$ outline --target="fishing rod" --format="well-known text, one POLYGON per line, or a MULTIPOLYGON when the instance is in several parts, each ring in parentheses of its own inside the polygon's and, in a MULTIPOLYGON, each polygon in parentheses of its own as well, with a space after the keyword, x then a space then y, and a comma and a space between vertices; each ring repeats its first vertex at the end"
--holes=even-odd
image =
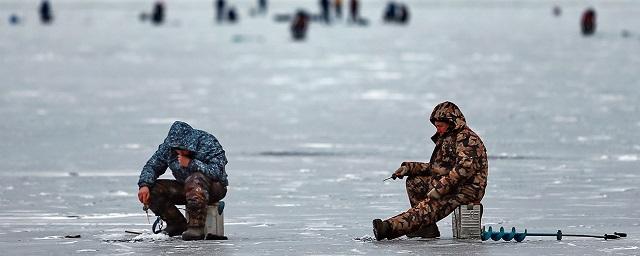
POLYGON ((385 179, 382 181, 384 182, 390 179, 396 180, 394 179, 399 178, 394 174, 392 174, 392 176, 385 179))
POLYGON ((526 228, 522 233, 517 233, 515 227, 512 227, 511 232, 505 232, 504 228, 500 227, 499 231, 493 231, 492 227, 488 227, 486 231, 484 226, 481 235, 481 240, 484 241, 491 239, 492 240, 497 241, 501 239, 505 241, 515 240, 516 242, 520 242, 524 240, 527 236, 543 236, 556 237, 557 240, 560 240, 564 237, 580 237, 599 238, 607 240, 616 239, 627 237, 626 233, 615 232, 612 234, 605 234, 601 236, 597 235, 579 234, 563 234, 561 230, 559 230, 555 233, 528 233, 526 228))

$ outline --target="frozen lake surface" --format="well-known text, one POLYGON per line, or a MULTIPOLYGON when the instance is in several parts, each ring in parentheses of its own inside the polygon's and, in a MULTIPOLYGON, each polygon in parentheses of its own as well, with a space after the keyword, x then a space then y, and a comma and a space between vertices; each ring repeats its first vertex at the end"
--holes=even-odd
MULTIPOLYGON (((137 22, 138 13, 150 9, 150 1, 55 0, 55 24, 46 28, 36 23, 35 1, 8 0, 0 2, 0 141, 0 249, 3 255, 124 255, 128 254, 241 255, 393 255, 397 254, 502 255, 640 255, 640 113, 640 3, 632 0, 604 1, 409 1, 412 22, 407 26, 386 25, 379 22, 385 0, 363 1, 363 13, 370 21, 369 27, 358 27, 339 22, 331 26, 312 24, 307 42, 291 42, 286 24, 275 23, 271 17, 248 18, 247 11, 253 1, 238 2, 242 21, 236 25, 213 25, 211 3, 193 0, 169 2, 167 26, 157 27, 137 22), (384 242, 372 242, 371 219, 390 217, 409 207, 402 181, 381 182, 405 160, 427 161, 434 144, 427 139, 435 131, 426 119, 435 105, 447 99, 459 104, 469 124, 483 138, 490 155, 489 185, 484 201, 484 225, 526 228, 531 232, 604 234, 616 231, 630 234, 623 240, 528 238, 524 243, 453 241, 450 216, 438 223, 443 237, 432 241, 406 239, 384 242), (148 231, 150 227, 136 197, 138 172, 176 119, 217 135, 227 152, 230 185, 225 216, 227 241, 184 242, 175 238, 125 234, 125 230, 148 231), (591 4, 598 12, 598 32, 587 39, 579 34, 579 14, 591 4), (10 26, 6 18, 14 11, 25 19, 21 26, 10 26), (550 15, 554 3, 564 8, 560 18, 550 15)), ((271 13, 292 12, 299 4, 315 11, 316 1, 272 0, 271 13)))

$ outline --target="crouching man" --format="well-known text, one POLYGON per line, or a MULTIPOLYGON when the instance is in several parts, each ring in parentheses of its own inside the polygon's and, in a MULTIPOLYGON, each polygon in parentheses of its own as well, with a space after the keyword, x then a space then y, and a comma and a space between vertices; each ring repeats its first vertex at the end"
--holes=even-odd
POLYGON ((458 206, 471 203, 478 203, 483 198, 487 184, 488 164, 486 150, 479 136, 468 127, 465 119, 459 108, 451 102, 442 102, 435 107, 430 117, 430 122, 436 127, 437 133, 430 138, 436 145, 429 163, 413 162, 404 162, 399 169, 392 174, 392 179, 407 177, 406 186, 411 208, 406 211, 384 221, 377 219, 373 220, 373 231, 377 240, 397 238, 401 236, 432 238, 440 236, 436 222, 450 214, 458 206))
POLYGON ((183 240, 197 240, 204 239, 204 230, 207 205, 217 202, 226 196, 228 182, 225 167, 227 163, 224 150, 215 137, 207 132, 195 129, 183 122, 177 121, 172 125, 166 138, 142 169, 138 183, 139 188, 138 197, 141 202, 168 224, 164 231, 170 236, 181 235, 183 240), (169 167, 176 180, 158 179, 169 167), (185 205, 189 219, 188 222, 175 205, 185 205))

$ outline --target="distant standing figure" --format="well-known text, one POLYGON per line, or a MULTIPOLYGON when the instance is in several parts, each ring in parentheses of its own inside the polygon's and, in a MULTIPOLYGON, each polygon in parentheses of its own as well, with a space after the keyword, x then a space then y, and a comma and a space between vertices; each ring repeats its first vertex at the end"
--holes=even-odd
POLYGON ((151 20, 155 25, 159 25, 163 23, 164 21, 165 13, 165 9, 164 2, 160 1, 156 1, 153 8, 151 16, 151 20))
POLYGON ((594 9, 592 8, 588 8, 583 14, 581 20, 581 27, 583 35, 587 36, 591 35, 595 32, 596 28, 596 13, 594 9))
POLYGON ((357 22, 359 18, 359 1, 357 0, 350 0, 350 13, 351 17, 350 17, 353 22, 357 22))
POLYGON ((236 10, 235 7, 230 7, 227 14, 227 20, 232 23, 236 23, 239 18, 236 10))
POLYGON ((13 13, 15 14, 11 14, 9 18, 9 23, 12 25, 18 25, 20 22, 20 18, 17 14, 13 13))
POLYGON ((306 37, 306 35, 309 23, 309 16, 306 12, 302 11, 298 11, 295 16, 292 23, 291 27, 291 31, 293 39, 296 40, 304 40, 306 37))
POLYGON ((557 5, 553 7, 553 15, 557 17, 561 16, 562 12, 562 9, 558 6, 557 5))
POLYGON ((52 8, 50 2, 47 0, 43 0, 40 5, 39 11, 41 23, 46 24, 50 24, 53 20, 52 8))
POLYGON ((406 23, 409 21, 409 10, 407 6, 408 5, 402 4, 399 9, 398 18, 398 22, 405 24, 406 23))
POLYGON ((268 5, 267 0, 258 0, 258 2, 259 12, 264 14, 265 13, 266 13, 268 9, 268 5))
POLYGON ((334 3, 335 13, 337 18, 340 19, 342 18, 342 0, 335 0, 334 3))
POLYGON ((226 4, 225 0, 216 0, 215 3, 216 16, 216 20, 221 23, 224 19, 225 13, 225 8, 226 4))
POLYGON ((384 12, 383 20, 386 22, 392 22, 395 20, 396 12, 396 3, 392 1, 390 3, 389 1, 384 12))
POLYGON ((329 0, 319 0, 320 7, 321 11, 321 15, 322 19, 325 23, 329 23, 330 21, 329 14, 330 8, 330 4, 329 0))

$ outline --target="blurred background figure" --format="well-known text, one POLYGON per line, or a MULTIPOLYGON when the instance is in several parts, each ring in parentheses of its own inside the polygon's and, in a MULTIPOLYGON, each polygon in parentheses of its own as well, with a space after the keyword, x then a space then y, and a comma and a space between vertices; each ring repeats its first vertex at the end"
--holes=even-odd
POLYGON ((230 6, 228 11, 227 14, 227 21, 231 23, 236 23, 239 19, 239 17, 236 9, 234 6, 230 6))
POLYGON ((305 11, 301 10, 299 10, 295 15, 292 21, 291 28, 292 38, 297 41, 304 40, 306 37, 306 35, 309 24, 310 17, 309 16, 305 11))
POLYGON ((334 3, 335 15, 337 19, 341 19, 342 17, 342 0, 334 0, 334 3))
POLYGON ((142 22, 147 22, 149 19, 149 13, 145 12, 141 12, 138 17, 141 23, 142 22))
POLYGON ((264 14, 266 14, 268 10, 268 5, 267 0, 258 0, 258 9, 259 13, 264 14))
POLYGON ((357 23, 359 19, 359 8, 360 8, 358 0, 350 0, 350 18, 352 22, 356 22, 357 23))
POLYGON ((557 17, 561 16, 562 14, 562 10, 559 6, 555 5, 552 10, 553 15, 557 17))
POLYGON ((582 34, 586 36, 592 35, 595 32, 596 28, 596 13, 594 9, 592 8, 588 8, 583 14, 581 20, 581 24, 582 34))
POLYGON ((10 15, 9 20, 9 24, 14 25, 19 25, 21 23, 21 19, 20 18, 17 14, 14 13, 10 15))
POLYGON ((406 24, 409 20, 409 10, 407 5, 406 4, 402 4, 399 9, 398 17, 397 18, 398 22, 402 24, 406 24))
POLYGON ((321 13, 321 17, 322 21, 328 24, 329 22, 330 24, 330 19, 329 15, 330 9, 330 4, 329 0, 319 0, 320 9, 321 13))
POLYGON ((396 14, 396 3, 392 1, 391 1, 387 3, 383 16, 383 20, 386 22, 390 22, 394 21, 396 14))
POLYGON ((154 4, 153 9, 151 15, 151 20, 154 25, 160 25, 164 22, 165 16, 165 9, 164 2, 160 1, 156 1, 154 4))
POLYGON ((50 24, 53 20, 52 8, 50 2, 47 0, 43 0, 40 5, 39 12, 41 24, 50 24))
POLYGON ((214 6, 216 14, 216 18, 217 22, 221 22, 224 20, 225 12, 225 8, 226 4, 225 0, 215 0, 214 6))
POLYGON ((409 10, 407 5, 405 4, 399 4, 392 1, 387 4, 387 5, 383 14, 383 20, 386 22, 391 23, 395 23, 406 24, 409 20, 409 10))

